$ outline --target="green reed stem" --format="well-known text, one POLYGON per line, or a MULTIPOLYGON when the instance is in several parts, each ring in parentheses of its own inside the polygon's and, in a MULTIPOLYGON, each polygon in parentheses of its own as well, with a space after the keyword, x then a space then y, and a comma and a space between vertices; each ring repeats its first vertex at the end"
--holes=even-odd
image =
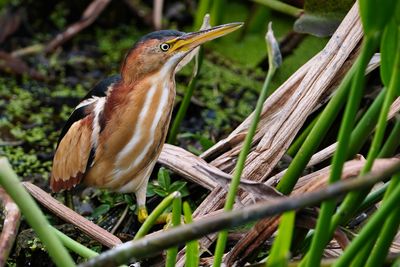
POLYGON ((346 159, 350 159, 354 157, 360 151, 362 147, 368 139, 370 135, 370 133, 374 130, 379 117, 380 110, 384 101, 386 90, 384 87, 374 100, 362 117, 352 132, 348 150, 346 159))
POLYGON ((372 192, 368 195, 360 206, 357 210, 356 214, 357 213, 364 211, 376 203, 382 200, 383 197, 387 189, 391 182, 387 182, 382 186, 378 189, 372 192))
POLYGON ((50 256, 56 265, 62 267, 68 267, 75 266, 75 264, 68 252, 57 237, 52 229, 53 229, 34 200, 24 188, 21 184, 16 174, 15 174, 6 158, 0 158, 0 184, 6 191, 18 206, 30 226, 34 229, 38 236, 45 246, 50 256))
MULTIPOLYGON (((199 265, 199 258, 200 254, 199 249, 199 242, 196 240, 195 240, 188 242, 186 245, 186 259, 185 266, 188 267, 198 267, 199 265)), ((184 201, 183 205, 183 209, 185 224, 189 224, 193 222, 192 213, 191 209, 188 203, 184 201)))
POLYGON ((91 258, 96 256, 100 254, 90 249, 76 241, 66 235, 54 227, 53 229, 54 232, 65 247, 74 252, 80 256, 84 258, 91 258))
MULTIPOLYGON (((253 115, 253 119, 248 132, 245 138, 242 149, 239 155, 229 190, 227 196, 224 208, 225 211, 229 211, 232 210, 234 204, 235 198, 240 181, 241 176, 243 171, 246 159, 251 147, 251 143, 255 133, 264 102, 268 94, 269 85, 276 70, 275 68, 270 68, 268 72, 259 97, 257 103, 256 108, 253 115)), ((218 236, 217 244, 214 256, 214 260, 213 267, 220 266, 222 261, 222 257, 224 252, 228 234, 227 231, 221 231, 218 236)))
POLYGON ((374 231, 368 240, 356 255, 354 255, 354 259, 351 264, 351 267, 364 267, 365 265, 365 263, 368 257, 368 255, 372 249, 375 243, 377 236, 378 238, 378 233, 374 231))
POLYGON ((395 258, 394 264, 393 262, 392 267, 400 267, 400 256, 396 259, 395 258))
POLYGON ((293 17, 297 18, 304 12, 303 10, 285 3, 281 1, 273 0, 253 0, 253 1, 266 6, 274 10, 293 17))
POLYGON ((390 134, 378 155, 378 158, 382 158, 389 157, 395 154, 396 151, 400 144, 400 137, 399 139, 400 133, 400 118, 396 118, 396 120, 393 128, 390 134))
MULTIPOLYGON (((371 255, 371 251, 376 244, 375 243, 378 238, 380 233, 383 238, 381 236, 381 242, 383 241, 382 248, 377 248, 380 253, 384 253, 386 246, 390 246, 391 241, 394 237, 394 234, 389 241, 389 236, 393 234, 393 229, 396 235, 398 224, 396 228, 396 217, 395 213, 399 211, 397 209, 390 214, 390 216, 384 225, 388 229, 384 229, 380 232, 380 228, 369 236, 368 241, 363 247, 361 251, 354 255, 355 258, 352 263, 351 267, 361 267, 365 266, 366 262, 371 255), (389 244, 385 243, 389 242, 389 244)), ((383 198, 383 202, 385 202, 389 196, 393 191, 398 183, 400 179, 400 174, 393 176, 391 181, 386 183, 386 185, 389 185, 387 190, 386 190, 383 198)), ((373 262, 380 261, 379 259, 373 259, 373 262)), ((387 250, 385 254, 380 254, 380 257, 387 254, 387 250)), ((381 266, 379 264, 374 266, 381 266)))
MULTIPOLYGON (((269 64, 269 68, 262 88, 256 106, 251 123, 245 138, 242 149, 239 155, 227 196, 224 208, 225 212, 232 210, 240 181, 240 178, 244 169, 246 159, 251 147, 252 140, 255 134, 264 103, 268 95, 271 81, 273 76, 280 65, 282 60, 278 45, 272 31, 271 24, 270 22, 268 31, 266 35, 266 40, 269 64)), ((224 252, 228 234, 227 230, 219 232, 214 257, 213 267, 219 267, 221 264, 224 252)))
POLYGON ((286 267, 290 258, 290 249, 292 241, 293 229, 292 225, 294 224, 296 212, 294 211, 284 213, 281 217, 281 220, 279 226, 277 236, 274 241, 273 245, 271 249, 270 254, 266 263, 266 267, 270 266, 279 267, 286 267))
POLYGON ((136 234, 133 240, 137 240, 141 238, 147 234, 155 223, 157 222, 157 220, 167 208, 171 205, 174 200, 174 199, 182 197, 181 196, 180 192, 175 191, 163 199, 160 203, 153 211, 148 217, 142 225, 136 234))
MULTIPOLYGON (((365 70, 371 57, 374 53, 377 42, 373 39, 366 38, 364 40, 359 59, 357 62, 357 69, 352 84, 338 136, 338 144, 332 160, 332 165, 329 180, 330 184, 340 180, 343 167, 346 157, 350 140, 350 135, 352 131, 358 108, 362 98, 365 78, 365 70)), ((304 259, 305 266, 318 266, 320 263, 323 251, 326 244, 332 235, 333 231, 327 231, 326 226, 330 224, 332 216, 334 212, 336 203, 333 200, 322 203, 320 213, 318 217, 316 228, 311 244, 310 249, 308 253, 308 257, 304 259)))
MULTIPOLYGON (((342 255, 334 265, 336 267, 340 267, 349 266, 354 257, 362 248, 370 238, 376 231, 377 229, 381 229, 381 227, 385 222, 390 214, 398 209, 399 205, 398 204, 400 200, 400 183, 396 183, 392 191, 385 201, 383 203, 379 210, 378 210, 373 214, 368 222, 362 229, 359 234, 350 244, 346 249, 342 255)), ((396 174, 396 180, 399 179, 400 174, 396 174)))
POLYGON ((198 3, 198 5, 196 11, 194 25, 193 30, 198 30, 202 25, 204 16, 209 12, 212 1, 210 0, 200 0, 198 3))
MULTIPOLYGON (((367 254, 369 256, 367 262, 365 266, 370 267, 380 266, 383 264, 385 257, 383 256, 388 254, 392 241, 397 233, 398 228, 400 224, 400 205, 396 206, 386 220, 380 233, 377 241, 371 253, 367 254)), ((396 187, 400 185, 400 174, 396 174, 392 179, 390 185, 384 198, 383 203, 385 203, 391 194, 392 194, 396 187)))
POLYGON ((132 240, 105 252, 93 259, 79 266, 84 267, 114 266, 128 262, 133 259, 142 259, 155 254, 165 249, 197 239, 224 229, 233 229, 237 227, 263 218, 276 216, 290 210, 297 210, 314 205, 331 198, 337 198, 351 191, 357 190, 371 186, 400 172, 400 162, 396 161, 387 163, 387 166, 383 166, 380 172, 373 172, 351 179, 347 179, 309 193, 305 193, 299 196, 294 196, 281 199, 272 205, 270 202, 265 202, 247 206, 243 209, 238 209, 228 212, 224 212, 220 214, 197 220, 188 225, 183 225, 149 235, 146 236, 139 240, 132 240))
MULTIPOLYGON (((172 227, 175 227, 180 225, 182 209, 182 202, 181 198, 176 198, 173 200, 172 209, 172 227)), ((178 252, 178 248, 177 246, 171 248, 167 250, 166 263, 165 267, 174 267, 176 263, 176 259, 178 252)))
MULTIPOLYGON (((397 52, 391 80, 386 93, 384 102, 380 113, 376 130, 369 152, 368 151, 367 161, 362 170, 360 174, 364 174, 370 170, 374 161, 378 154, 381 148, 387 123, 387 116, 391 105, 394 99, 397 94, 397 91, 400 86, 400 52, 397 52)), ((366 196, 370 190, 366 189, 359 192, 351 192, 345 199, 341 205, 338 211, 333 218, 331 226, 331 230, 335 229, 338 225, 347 221, 351 216, 356 208, 363 200, 366 196)))
POLYGON ((180 126, 187 112, 188 107, 189 107, 192 95, 197 83, 203 59, 203 48, 200 48, 198 57, 194 72, 195 73, 192 77, 190 81, 186 91, 185 90, 184 96, 180 105, 177 113, 172 124, 169 134, 167 142, 173 145, 176 141, 177 136, 179 132, 180 126))
POLYGON ((224 8, 227 5, 226 0, 215 0, 211 2, 213 3, 212 4, 210 17, 211 19, 211 25, 218 25, 222 23, 223 20, 224 10, 225 12, 224 8))

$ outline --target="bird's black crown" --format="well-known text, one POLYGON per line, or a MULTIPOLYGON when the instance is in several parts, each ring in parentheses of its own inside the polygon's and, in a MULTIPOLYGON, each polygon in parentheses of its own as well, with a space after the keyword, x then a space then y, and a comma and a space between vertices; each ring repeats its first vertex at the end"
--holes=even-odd
POLYGON ((148 40, 155 39, 161 40, 162 39, 166 37, 176 37, 181 36, 185 33, 183 32, 182 32, 174 30, 162 30, 158 31, 152 32, 146 35, 139 39, 137 43, 140 43, 148 40))

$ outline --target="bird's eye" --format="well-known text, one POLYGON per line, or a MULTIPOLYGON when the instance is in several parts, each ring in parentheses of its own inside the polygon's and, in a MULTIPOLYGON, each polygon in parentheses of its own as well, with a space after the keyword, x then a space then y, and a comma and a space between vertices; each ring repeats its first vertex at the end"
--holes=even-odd
POLYGON ((168 49, 170 48, 170 45, 166 43, 162 43, 160 46, 160 49, 165 52, 169 50, 168 49))

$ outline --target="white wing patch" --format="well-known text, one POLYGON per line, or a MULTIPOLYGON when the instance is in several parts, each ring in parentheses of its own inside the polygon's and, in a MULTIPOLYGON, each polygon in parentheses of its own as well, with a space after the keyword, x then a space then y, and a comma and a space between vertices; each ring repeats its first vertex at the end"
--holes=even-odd
POLYGON ((106 97, 100 97, 102 98, 98 98, 93 111, 94 113, 94 117, 93 121, 92 130, 91 143, 93 148, 97 148, 98 144, 98 140, 100 132, 100 128, 99 119, 100 116, 102 111, 104 110, 104 106, 106 101, 106 97))
POLYGON ((82 107, 90 105, 96 102, 101 97, 96 96, 92 96, 91 98, 86 99, 83 101, 79 103, 80 104, 76 106, 75 110, 76 110, 82 107))

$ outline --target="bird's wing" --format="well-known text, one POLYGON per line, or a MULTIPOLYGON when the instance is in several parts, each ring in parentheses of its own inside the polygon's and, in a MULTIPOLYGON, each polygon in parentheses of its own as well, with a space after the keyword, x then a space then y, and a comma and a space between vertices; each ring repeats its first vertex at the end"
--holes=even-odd
POLYGON ((97 84, 82 100, 70 116, 61 132, 54 157, 50 183, 52 190, 56 192, 65 189, 69 189, 79 183, 87 170, 92 164, 96 148, 92 139, 98 137, 99 131, 94 131, 94 125, 98 122, 94 122, 97 118, 94 109, 99 102, 103 102, 113 84, 120 80, 120 76, 116 75, 108 78, 97 84))
POLYGON ((84 112, 86 108, 92 104, 97 100, 102 97, 106 97, 107 93, 109 90, 111 85, 121 80, 121 76, 119 75, 114 75, 107 78, 95 85, 93 89, 89 91, 85 97, 81 100, 80 104, 76 107, 74 111, 70 116, 63 128, 59 137, 58 146, 60 142, 71 127, 73 123, 82 119, 88 115, 84 112))

